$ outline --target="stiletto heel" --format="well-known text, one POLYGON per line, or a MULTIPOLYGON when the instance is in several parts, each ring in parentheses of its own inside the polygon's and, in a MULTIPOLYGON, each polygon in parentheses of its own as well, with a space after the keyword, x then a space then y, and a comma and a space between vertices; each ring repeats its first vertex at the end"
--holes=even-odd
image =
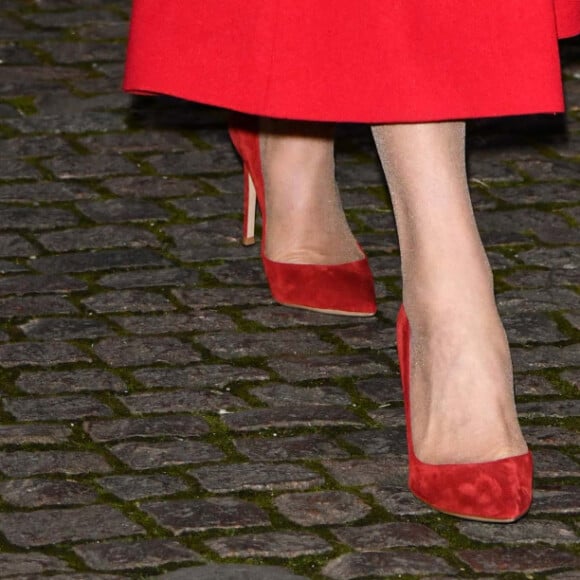
POLYGON ((242 243, 247 246, 255 243, 254 229, 255 225, 256 201, 260 208, 262 216, 262 231, 261 254, 265 272, 273 298, 283 305, 334 314, 353 316, 372 316, 376 311, 376 304, 373 278, 366 256, 356 261, 335 265, 295 264, 272 261, 265 256, 266 225, 264 184, 261 167, 258 123, 256 118, 236 115, 230 124, 229 132, 232 141, 244 164, 244 214, 242 243))
POLYGON ((255 228, 256 206, 257 197, 256 192, 256 188, 253 181, 248 167, 245 164, 244 169, 244 211, 242 244, 245 246, 249 246, 255 244, 255 228))
POLYGON ((410 326, 402 305, 397 320, 397 343, 403 389, 409 462, 409 488, 416 497, 438 511, 451 515, 472 520, 509 523, 521 518, 529 509, 532 497, 533 460, 529 451, 525 454, 487 462, 463 464, 428 464, 419 460, 414 452, 411 428, 410 390, 410 326))

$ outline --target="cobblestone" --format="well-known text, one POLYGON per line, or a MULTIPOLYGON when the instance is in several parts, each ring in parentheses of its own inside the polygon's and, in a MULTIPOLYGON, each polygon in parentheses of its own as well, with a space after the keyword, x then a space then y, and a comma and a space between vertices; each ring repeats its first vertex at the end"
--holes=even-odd
POLYGON ((27 393, 32 394, 69 393, 85 391, 101 391, 124 392, 126 388, 125 383, 118 377, 107 371, 96 369, 83 369, 75 371, 49 371, 27 372, 21 373, 16 382, 16 386, 27 393))
POLYGON ((38 474, 63 473, 71 475, 89 473, 106 473, 112 469, 102 457, 94 453, 88 452, 62 451, 16 451, 14 452, 0 452, 0 472, 11 477, 25 477, 38 474))
POLYGON ((286 532, 272 532, 260 534, 247 534, 207 541, 206 544, 222 558, 229 558, 233 557, 240 558, 295 558, 301 556, 322 554, 332 551, 331 546, 323 539, 315 535, 286 532))
POLYGON ((223 457, 223 453, 208 443, 193 441, 171 441, 157 443, 131 442, 114 445, 110 449, 112 453, 131 468, 137 470, 150 469, 175 465, 202 463, 210 461, 220 461, 223 457))
POLYGON ((262 509, 248 502, 229 497, 223 498, 213 498, 206 500, 178 500, 162 502, 143 503, 141 508, 155 519, 159 524, 173 533, 179 535, 184 533, 217 529, 235 529, 259 526, 270 526, 270 520, 262 509))
POLYGON ((274 503, 279 511, 292 522, 302 526, 310 526, 343 524, 359 520, 370 514, 371 508, 356 496, 345 492, 326 491, 324 492, 316 492, 285 494, 275 498, 274 503))
POLYGON ((79 508, 38 510, 33 512, 28 512, 5 514, 0 514, 0 529, 9 542, 17 546, 32 547, 64 542, 84 540, 95 540, 143 533, 143 528, 128 519, 118 511, 108 506, 90 506, 79 508))
POLYGON ((5 399, 4 406, 7 411, 19 420, 28 421, 66 420, 88 417, 104 417, 112 415, 112 409, 88 395, 72 395, 59 397, 43 398, 23 398, 5 399))
POLYGON ((469 565, 475 572, 484 573, 499 573, 508 571, 527 573, 544 572, 564 568, 577 568, 580 564, 580 558, 570 553, 550 548, 512 548, 503 547, 482 551, 468 550, 458 553, 459 557, 469 565))
POLYGON ((97 498, 96 492, 88 486, 73 481, 42 479, 14 480, 0 483, 0 496, 8 503, 20 507, 40 507, 53 505, 60 506, 86 504, 94 503, 97 498))
POLYGON ((244 464, 233 464, 225 466, 209 466, 191 470, 188 473, 197 479, 203 488, 214 493, 222 493, 245 490, 263 491, 268 490, 287 490, 291 489, 302 490, 324 484, 324 479, 317 474, 299 465, 291 464, 246 463, 244 464))
POLYGON ((182 480, 176 477, 160 474, 161 475, 154 474, 152 475, 145 475, 111 476, 99 479, 99 484, 111 493, 124 500, 131 500, 142 499, 157 496, 168 496, 188 489, 187 484, 182 480))
POLYGON ((328 563, 322 571, 326 576, 337 580, 347 580, 374 576, 385 577, 406 574, 419 576, 437 574, 454 574, 455 570, 441 558, 425 554, 420 554, 410 551, 392 551, 388 553, 356 553, 344 555, 328 563))
POLYGON ((121 570, 126 569, 155 567, 169 563, 202 561, 200 557, 196 552, 187 548, 176 541, 172 540, 153 539, 128 542, 105 542, 80 546, 74 548, 75 553, 92 569, 101 570, 121 570))
POLYGON ((207 422, 200 418, 187 415, 172 415, 168 416, 141 418, 119 419, 107 421, 90 421, 85 423, 84 429, 95 442, 102 442, 133 438, 168 437, 194 437, 207 434, 210 430, 207 422))

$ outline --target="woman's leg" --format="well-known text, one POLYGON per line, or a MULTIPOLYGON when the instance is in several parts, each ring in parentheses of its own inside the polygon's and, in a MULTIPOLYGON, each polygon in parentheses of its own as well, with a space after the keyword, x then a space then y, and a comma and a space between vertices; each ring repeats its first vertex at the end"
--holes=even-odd
POLYGON ((347 223, 335 182, 334 167, 334 126, 329 124, 261 119, 260 136, 262 170, 264 177, 266 197, 267 232, 265 253, 273 261, 301 264, 339 264, 361 259, 363 255, 358 247, 347 223))
POLYGON ((400 243, 403 279, 403 298, 412 333, 411 356, 411 391, 412 429, 416 455, 424 462, 437 464, 487 461, 525 453, 527 448, 518 424, 513 397, 511 361, 505 333, 496 308, 491 270, 474 220, 465 171, 465 125, 459 122, 374 126, 373 133, 392 197, 400 243))

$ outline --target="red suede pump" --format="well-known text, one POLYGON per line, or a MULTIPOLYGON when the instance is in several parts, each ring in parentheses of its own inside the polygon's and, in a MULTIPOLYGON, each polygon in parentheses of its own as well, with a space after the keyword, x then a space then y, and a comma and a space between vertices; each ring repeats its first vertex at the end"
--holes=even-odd
POLYGON ((409 463, 409 487, 416 497, 438 511, 466 519, 495 522, 512 522, 523 516, 529 509, 532 498, 532 483, 533 465, 531 453, 488 462, 463 464, 428 464, 419 460, 414 453, 411 427, 410 396, 409 392, 410 374, 410 326, 402 305, 397 320, 397 343, 404 397, 409 463))
POLYGON ((373 277, 366 256, 356 261, 335 265, 296 264, 272 261, 265 256, 266 217, 264 184, 260 158, 259 132, 257 120, 250 117, 235 116, 230 125, 230 136, 235 147, 242 158, 244 169, 244 202, 243 245, 255 244, 254 230, 255 226, 256 200, 260 208, 262 216, 262 249, 261 254, 265 272, 273 298, 283 305, 334 314, 353 316, 372 316, 376 311, 375 293, 373 277))

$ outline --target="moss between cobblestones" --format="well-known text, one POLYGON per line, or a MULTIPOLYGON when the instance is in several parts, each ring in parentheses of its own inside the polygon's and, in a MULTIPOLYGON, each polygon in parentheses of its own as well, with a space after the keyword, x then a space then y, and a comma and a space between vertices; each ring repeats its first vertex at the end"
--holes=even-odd
POLYGON ((5 103, 15 108, 21 115, 26 116, 34 115, 38 112, 35 101, 35 97, 31 96, 21 95, 23 96, 7 97, 0 98, 0 103, 5 103))

